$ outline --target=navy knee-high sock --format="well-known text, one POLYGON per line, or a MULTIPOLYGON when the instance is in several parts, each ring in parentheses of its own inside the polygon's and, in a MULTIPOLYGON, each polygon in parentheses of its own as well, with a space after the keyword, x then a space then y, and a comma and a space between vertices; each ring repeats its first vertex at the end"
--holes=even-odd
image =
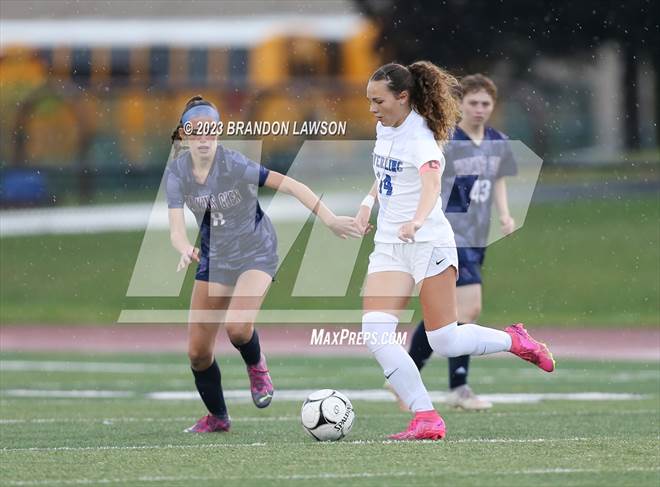
POLYGON ((201 371, 192 370, 195 380, 195 384, 202 400, 210 413, 216 416, 221 417, 227 415, 227 410, 222 389, 221 380, 221 373, 218 365, 215 359, 208 369, 201 371))
POLYGON ((244 344, 239 345, 233 344, 239 351, 244 361, 248 366, 257 364, 260 360, 261 356, 260 344, 258 335, 255 329, 249 341, 244 344))
MULTIPOLYGON (((450 390, 461 386, 467 384, 467 380, 470 358, 469 354, 464 356, 452 357, 448 358, 449 364, 449 384, 450 390)), ((458 323, 458 325, 462 325, 462 323, 458 323)))
POLYGON ((417 328, 415 330, 412 337, 409 353, 415 364, 420 371, 423 368, 426 362, 433 352, 433 350, 429 344, 424 326, 424 321, 421 321, 417 328))

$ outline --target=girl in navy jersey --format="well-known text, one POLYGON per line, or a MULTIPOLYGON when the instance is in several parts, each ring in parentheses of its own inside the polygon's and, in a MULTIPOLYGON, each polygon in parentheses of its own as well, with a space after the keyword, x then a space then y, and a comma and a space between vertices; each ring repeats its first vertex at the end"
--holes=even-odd
POLYGON ((360 235, 353 217, 336 217, 307 186, 282 174, 269 170, 236 151, 223 147, 207 130, 221 119, 215 106, 198 95, 187 102, 179 124, 172 137, 179 149, 165 171, 171 240, 173 246, 181 255, 177 270, 185 269, 193 260, 198 263, 190 305, 188 354, 197 389, 209 412, 186 432, 217 432, 230 430, 230 420, 222 392, 220 368, 214 358, 214 345, 220 322, 224 324, 230 341, 239 351, 246 364, 254 403, 259 408, 269 406, 273 395, 273 386, 253 323, 278 266, 276 233, 270 220, 261 209, 257 197, 257 187, 266 186, 292 195, 313 212, 337 235, 343 238, 360 235), (187 238, 183 209, 184 203, 193 212, 200 227, 200 248, 195 247, 187 238))
POLYGON ((375 71, 366 86, 370 110, 377 120, 373 165, 376 181, 357 213, 358 226, 366 233, 372 205, 377 197, 379 202, 375 247, 370 259, 364 293, 364 311, 362 329, 370 338, 367 345, 381 366, 390 384, 414 415, 407 429, 390 437, 397 440, 442 439, 445 435, 445 424, 434 408, 416 365, 403 347, 388 340, 398 324, 400 311, 406 308, 413 290, 418 287, 428 342, 434 351, 444 357, 486 354, 509 351, 549 372, 554 369, 554 361, 547 347, 531 338, 520 323, 501 331, 472 324, 457 325, 456 284, 458 261, 453 231, 443 212, 440 196, 441 178, 445 163, 439 144, 449 139, 461 113, 453 91, 458 91, 458 83, 454 77, 429 62, 421 61, 407 66, 387 64, 375 71))

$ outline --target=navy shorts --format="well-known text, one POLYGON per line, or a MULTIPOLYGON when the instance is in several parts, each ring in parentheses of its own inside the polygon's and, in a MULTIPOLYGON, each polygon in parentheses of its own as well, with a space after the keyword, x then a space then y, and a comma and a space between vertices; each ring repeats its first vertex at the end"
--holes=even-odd
POLYGON ((459 277, 456 283, 457 287, 482 283, 481 269, 485 256, 485 249, 479 248, 458 248, 459 270, 459 277))
POLYGON ((234 286, 241 274, 249 270, 259 270, 265 272, 274 279, 279 261, 277 253, 277 239, 274 232, 269 232, 264 235, 258 236, 256 240, 247 240, 241 252, 235 252, 230 256, 217 257, 218 261, 213 263, 214 267, 210 269, 209 245, 202 241, 200 259, 195 276, 196 280, 215 282, 229 286, 234 286))
POLYGON ((199 262, 194 279, 209 282, 215 282, 229 286, 234 286, 241 274, 249 270, 260 270, 270 275, 273 280, 277 270, 278 262, 277 255, 273 259, 265 260, 261 262, 247 262, 243 265, 235 267, 217 267, 213 270, 212 275, 209 269, 209 259, 207 255, 200 255, 200 264, 199 262))

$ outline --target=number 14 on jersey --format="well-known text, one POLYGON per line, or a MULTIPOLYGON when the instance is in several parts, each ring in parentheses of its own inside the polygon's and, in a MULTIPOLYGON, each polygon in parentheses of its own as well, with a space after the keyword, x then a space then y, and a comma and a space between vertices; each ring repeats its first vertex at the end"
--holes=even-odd
POLYGON ((379 193, 381 194, 386 193, 384 194, 388 196, 392 195, 393 188, 392 183, 391 176, 386 174, 385 173, 381 179, 380 178, 379 185, 379 193))

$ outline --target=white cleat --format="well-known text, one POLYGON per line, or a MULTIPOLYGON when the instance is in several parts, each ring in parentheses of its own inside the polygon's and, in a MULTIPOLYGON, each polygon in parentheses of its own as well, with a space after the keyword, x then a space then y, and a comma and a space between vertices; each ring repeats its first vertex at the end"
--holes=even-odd
POLYGON ((492 403, 486 400, 481 398, 474 393, 470 387, 467 384, 451 390, 448 394, 445 402, 450 406, 468 411, 483 411, 492 408, 492 403))

